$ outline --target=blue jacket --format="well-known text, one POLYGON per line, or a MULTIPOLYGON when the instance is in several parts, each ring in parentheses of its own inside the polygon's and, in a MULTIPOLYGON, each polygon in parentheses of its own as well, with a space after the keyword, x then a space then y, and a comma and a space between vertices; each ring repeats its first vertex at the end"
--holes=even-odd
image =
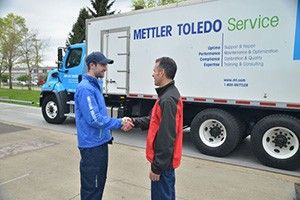
POLYGON ((83 148, 88 148, 98 146, 106 143, 112 139, 111 133, 110 129, 117 129, 121 128, 122 124, 122 120, 115 118, 110 118, 107 114, 106 106, 104 98, 102 92, 102 87, 103 81, 88 75, 84 75, 82 81, 78 84, 75 95, 75 104, 76 122, 78 143, 78 147, 83 148))

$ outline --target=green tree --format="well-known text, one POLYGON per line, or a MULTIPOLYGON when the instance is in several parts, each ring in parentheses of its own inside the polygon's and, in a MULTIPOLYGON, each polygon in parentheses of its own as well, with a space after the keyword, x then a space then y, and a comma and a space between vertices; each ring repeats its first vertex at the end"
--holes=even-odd
POLYGON ((132 5, 135 11, 136 10, 147 8, 151 8, 155 7, 169 4, 176 3, 180 2, 182 0, 134 0, 132 1, 132 5))
POLYGON ((82 8, 80 11, 79 15, 75 24, 73 25, 72 30, 69 34, 68 38, 66 42, 66 46, 68 46, 75 43, 83 42, 85 38, 85 34, 86 26, 85 21, 90 18, 103 16, 107 15, 111 15, 115 13, 115 11, 110 11, 111 8, 115 1, 110 2, 110 0, 90 0, 92 7, 93 8, 86 8, 88 9, 82 8))
MULTIPOLYGON (((4 62, 5 60, 4 55, 2 53, 2 44, 0 41, 0 87, 1 89, 1 85, 3 80, 2 76, 4 72, 5 72, 7 68, 4 62)), ((3 31, 4 30, 0 29, 0 38, 2 37, 3 31)), ((1 22, 1 17, 0 19, 0 24, 1 22)))
POLYGON ((93 17, 98 17, 102 16, 111 15, 115 13, 115 11, 110 11, 111 8, 115 1, 109 2, 111 0, 90 0, 91 3, 94 10, 93 10, 90 8, 88 8, 93 17))
MULTIPOLYGON (((3 54, 2 53, 2 45, 0 42, 0 87, 1 89, 2 82, 8 82, 4 80, 4 76, 3 76, 6 71, 8 67, 6 63, 6 60, 3 54)), ((0 39, 1 37, 1 29, 0 31, 0 39)))
POLYGON ((18 77, 17 80, 20 81, 28 82, 30 78, 29 75, 22 75, 18 77))
POLYGON ((27 32, 24 37, 22 41, 21 50, 21 54, 22 52, 20 63, 22 63, 26 65, 27 66, 28 76, 29 77, 28 82, 28 90, 31 90, 32 74, 33 69, 38 68, 42 61, 42 57, 41 53, 43 46, 44 46, 42 41, 37 38, 37 33, 27 32))
POLYGON ((21 55, 20 46, 22 40, 27 31, 24 18, 11 13, 6 16, 7 17, 1 18, 0 19, 0 30, 2 30, 0 35, 1 53, 4 60, 3 63, 6 63, 8 69, 9 75, 9 88, 12 89, 12 74, 11 74, 14 64, 16 64, 21 55))
POLYGON ((176 3, 180 2, 180 0, 159 0, 158 2, 158 6, 165 5, 169 4, 176 3))
POLYGON ((47 45, 45 41, 37 38, 34 38, 33 41, 33 50, 34 54, 33 59, 33 64, 32 69, 36 69, 38 73, 38 70, 40 67, 43 60, 43 52, 45 49, 47 45))
POLYGON ((86 28, 85 23, 86 19, 88 19, 92 17, 89 13, 87 9, 86 8, 82 8, 80 11, 79 15, 76 22, 73 26, 72 30, 69 34, 68 41, 67 39, 66 45, 68 46, 72 44, 79 43, 83 42, 85 38, 85 34, 86 28))
POLYGON ((132 4, 134 8, 134 10, 138 10, 146 8, 146 4, 145 0, 133 0, 132 3, 132 4))
POLYGON ((5 74, 1 74, 0 77, 1 81, 7 83, 9 78, 9 74, 3 73, 5 74))

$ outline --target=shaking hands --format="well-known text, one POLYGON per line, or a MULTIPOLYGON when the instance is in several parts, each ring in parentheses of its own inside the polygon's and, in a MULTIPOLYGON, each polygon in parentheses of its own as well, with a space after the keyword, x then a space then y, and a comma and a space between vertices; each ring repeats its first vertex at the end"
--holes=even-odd
POLYGON ((122 125, 121 129, 126 132, 130 130, 134 127, 134 124, 131 118, 127 117, 123 117, 122 120, 122 125))

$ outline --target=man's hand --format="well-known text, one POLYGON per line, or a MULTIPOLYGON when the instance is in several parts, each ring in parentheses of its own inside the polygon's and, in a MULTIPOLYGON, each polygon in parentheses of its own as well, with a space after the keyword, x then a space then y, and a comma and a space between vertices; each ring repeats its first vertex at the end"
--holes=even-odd
POLYGON ((159 181, 160 179, 160 175, 158 174, 156 174, 151 171, 150 170, 149 177, 151 181, 159 181))
POLYGON ((134 126, 132 119, 128 117, 123 117, 122 120, 122 125, 121 129, 126 132, 127 131, 131 130, 134 126))

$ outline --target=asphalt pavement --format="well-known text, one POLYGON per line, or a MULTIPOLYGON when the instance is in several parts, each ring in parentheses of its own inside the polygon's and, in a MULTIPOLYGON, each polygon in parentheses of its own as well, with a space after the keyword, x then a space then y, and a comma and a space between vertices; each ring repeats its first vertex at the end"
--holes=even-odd
MULTIPOLYGON (((62 131, 53 131, 36 126, 0 121, 0 199, 7 200, 63 200, 80 199, 79 194, 80 185, 79 178, 79 153, 77 149, 76 135, 66 134, 62 131)), ((270 200, 283 200, 296 199, 295 184, 300 184, 300 177, 287 175, 228 164, 184 156, 180 167, 176 172, 176 195, 178 200, 241 200, 270 200)), ((145 160, 145 149, 116 143, 109 147, 110 152, 108 177, 103 200, 139 200, 150 199, 150 182, 148 178, 149 163, 145 160)))
MULTIPOLYGON (((215 157, 202 154, 196 149, 191 140, 187 131, 184 135, 183 148, 183 154, 190 157, 224 163, 256 169, 258 169, 272 172, 300 177, 300 169, 293 171, 284 170, 268 167, 261 164, 253 154, 251 148, 250 139, 248 138, 241 143, 231 154, 225 157, 215 157)), ((0 121, 1 121, 13 124, 16 123, 24 125, 29 125, 41 128, 41 129, 65 133, 70 134, 76 134, 76 129, 74 119, 70 118, 66 120, 64 124, 56 125, 47 123, 43 118, 41 112, 41 108, 36 107, 16 105, 17 104, 0 103, 0 121)), ((147 132, 143 130, 143 132, 138 129, 135 129, 129 133, 131 134, 123 134, 119 131, 113 131, 113 135, 115 139, 115 142, 132 146, 144 148, 146 139, 147 132)))

